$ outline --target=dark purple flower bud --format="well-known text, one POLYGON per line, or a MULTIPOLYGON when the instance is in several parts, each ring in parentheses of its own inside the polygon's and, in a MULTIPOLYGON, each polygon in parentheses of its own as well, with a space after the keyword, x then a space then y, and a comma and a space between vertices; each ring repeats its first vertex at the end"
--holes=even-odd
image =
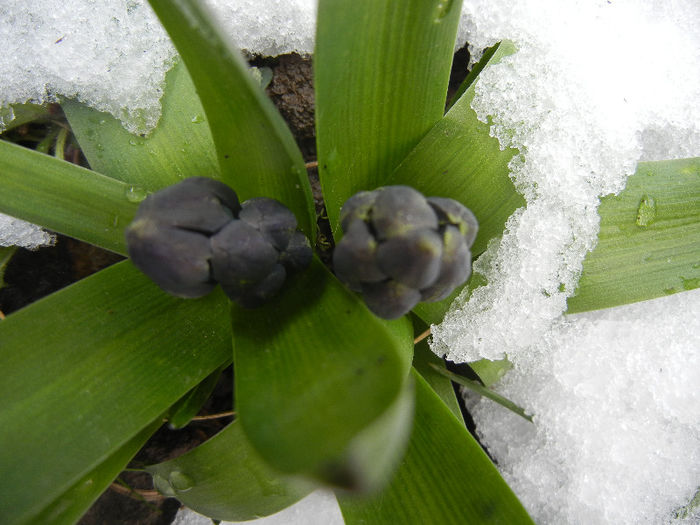
POLYGON ((233 218, 237 215, 241 208, 235 193, 230 187, 216 180, 204 177, 192 177, 172 186, 167 187, 148 196, 141 204, 135 218, 147 217, 151 220, 174 227, 211 234, 219 230, 233 218))
POLYGON ((371 224, 379 240, 383 240, 394 236, 401 235, 416 229, 438 229, 438 220, 436 214, 423 195, 414 189, 407 186, 390 186, 376 190, 377 196, 371 210, 371 224))
POLYGON ((441 301, 451 294, 453 290, 465 282, 471 274, 471 255, 465 238, 455 226, 447 226, 443 234, 443 249, 438 279, 430 286, 421 290, 422 301, 429 302, 441 301))
POLYGON ((211 237, 211 246, 212 250, 211 265, 214 278, 224 286, 243 286, 260 282, 270 273, 278 261, 279 253, 263 236, 259 231, 249 224, 240 220, 235 220, 230 222, 220 231, 211 237))
POLYGON ((126 233, 128 252, 133 264, 165 291, 178 297, 195 298, 203 296, 212 291, 216 284, 212 279, 210 273, 209 261, 211 250, 208 238, 198 233, 163 225, 148 218, 143 217, 132 222, 126 233))
POLYGON ((141 204, 133 222, 126 230, 127 248, 134 264, 167 292, 184 297, 200 297, 210 292, 218 281, 231 299, 247 307, 258 306, 278 292, 289 272, 303 269, 311 262, 312 251, 306 236, 296 230, 297 222, 292 212, 276 200, 265 198, 252 199, 240 205, 235 192, 223 183, 203 177, 194 177, 152 194, 141 204))
POLYGON ((379 269, 376 256, 377 242, 364 221, 357 219, 350 223, 347 231, 341 242, 336 246, 333 256, 334 269, 338 278, 347 284, 350 288, 360 291, 360 282, 375 282, 384 280, 388 277, 379 269))
POLYGON ((431 285, 437 280, 440 271, 442 251, 442 240, 437 231, 433 230, 422 229, 410 231, 404 235, 391 238, 381 243, 377 249, 377 262, 379 267, 386 275, 407 286, 418 289, 422 289, 431 285))
POLYGON ((413 288, 404 285, 394 280, 388 280, 377 283, 362 283, 362 296, 368 308, 379 317, 386 319, 395 319, 400 317, 412 309, 420 300, 420 292, 413 288))
POLYGON ((438 301, 447 297, 471 275, 471 255, 469 249, 477 233, 478 225, 472 212, 453 199, 433 197, 427 199, 414 189, 406 186, 389 186, 369 192, 361 192, 350 198, 341 211, 341 225, 345 233, 336 246, 333 258, 335 274, 352 289, 360 292, 369 308, 378 316, 393 319, 406 313, 420 301, 438 301))
POLYGON ((285 250, 297 227, 297 221, 293 213, 286 207, 278 201, 273 199, 261 197, 247 200, 242 204, 242 208, 238 216, 240 220, 244 221, 253 226, 278 250, 285 250))
POLYGON ((471 248, 478 232, 478 222, 472 212, 467 208, 456 200, 442 197, 430 197, 426 199, 433 208, 437 214, 441 226, 450 224, 457 227, 467 242, 467 246, 471 248))

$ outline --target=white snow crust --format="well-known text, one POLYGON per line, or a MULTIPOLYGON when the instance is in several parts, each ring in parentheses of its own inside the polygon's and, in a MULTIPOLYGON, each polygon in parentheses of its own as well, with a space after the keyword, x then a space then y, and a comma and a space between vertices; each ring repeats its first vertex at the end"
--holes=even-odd
MULTIPOLYGON (((507 37, 520 51, 479 75, 474 108, 481 119, 493 118, 492 132, 504 146, 514 146, 522 152, 512 163, 512 178, 529 203, 509 220, 505 234, 476 262, 475 271, 485 276, 489 284, 458 301, 443 325, 434 327, 433 350, 458 362, 507 355, 515 365, 497 389, 536 415, 534 426, 484 399, 473 407, 478 429, 505 476, 539 524, 668 523, 678 508, 688 502, 700 483, 700 390, 700 291, 596 313, 563 316, 567 297, 574 292, 584 254, 595 245, 598 197, 621 189, 638 161, 700 156, 700 7, 698 0, 464 0, 458 45, 468 40, 474 57, 485 47, 507 37)), ((5 0, 0 3, 0 105, 73 97, 119 118, 130 131, 147 132, 157 123, 164 76, 176 54, 145 0, 5 0)), ((313 52, 315 0, 207 0, 235 42, 248 52, 270 55, 313 52)), ((0 245, 37 246, 51 241, 39 229, 0 215, 0 245)), ((324 508, 338 510, 333 498, 305 501, 285 515, 285 523, 316 523, 324 508)), ((696 510, 683 523, 700 523, 696 510)))
MULTIPOLYGON (((295 504, 273 515, 245 522, 228 522, 222 521, 220 525, 227 525, 235 523, 244 523, 254 525, 343 525, 344 521, 336 499, 332 491, 320 489, 312 493, 295 504)), ((179 510, 173 525, 211 525, 211 520, 187 508, 183 508, 179 510)))
POLYGON ((496 389, 535 415, 534 426, 484 399, 473 410, 477 428, 506 478, 539 524, 579 524, 700 523, 698 509, 685 515, 676 512, 691 500, 700 484, 700 291, 586 315, 563 316, 567 298, 575 289, 585 253, 594 246, 599 220, 596 211, 600 196, 619 191, 638 161, 700 156, 700 4, 696 1, 506 1, 466 0, 463 11, 463 28, 475 52, 504 38, 514 41, 520 51, 479 75, 473 107, 482 120, 493 117, 492 133, 504 147, 516 147, 522 154, 511 163, 512 178, 528 202, 509 219, 504 237, 492 243, 474 267, 489 283, 457 301, 441 326, 433 327, 433 350, 457 362, 508 357, 515 365, 496 389))
POLYGON ((47 246, 52 245, 55 241, 55 236, 43 231, 40 227, 13 217, 0 213, 0 247, 17 246, 30 249, 34 249, 41 246, 47 246))

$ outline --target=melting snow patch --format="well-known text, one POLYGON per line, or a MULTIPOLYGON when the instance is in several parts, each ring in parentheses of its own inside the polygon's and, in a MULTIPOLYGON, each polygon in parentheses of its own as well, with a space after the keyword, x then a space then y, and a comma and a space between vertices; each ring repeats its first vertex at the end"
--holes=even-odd
POLYGON ((520 50, 479 75, 473 106, 482 121, 493 117, 492 132, 504 147, 515 147, 522 153, 511 162, 512 177, 528 203, 509 220, 504 236, 490 245, 486 254, 477 261, 474 270, 486 278, 489 284, 460 299, 442 325, 434 328, 434 350, 456 361, 502 358, 507 350, 509 357, 535 343, 566 307, 566 299, 575 290, 585 253, 594 246, 599 222, 597 213, 598 197, 621 190, 638 161, 698 156, 700 152, 700 26, 700 4, 695 0, 672 2, 608 2, 540 1, 499 2, 465 1, 463 26, 475 30, 467 39, 479 48, 509 37, 520 50))
POLYGON ((17 246, 25 248, 32 249, 53 244, 55 240, 54 236, 42 230, 37 226, 15 218, 0 213, 0 247, 17 246))
MULTIPOLYGON (((700 156, 700 5, 695 1, 504 2, 465 0, 462 23, 474 52, 505 38, 513 40, 520 51, 481 73, 473 106, 480 119, 493 118, 492 134, 505 146, 518 148, 521 153, 511 164, 513 181, 527 199, 527 206, 512 215, 502 239, 493 242, 474 267, 489 283, 457 301, 441 326, 434 327, 433 350, 457 362, 508 356, 515 365, 497 389, 536 416, 534 426, 485 400, 476 405, 474 417, 478 429, 509 482, 539 523, 666 523, 693 497, 700 481, 700 291, 598 313, 563 317, 567 298, 575 289, 585 253, 594 246, 598 228, 597 204, 600 196, 621 190, 638 161, 700 156)), ((685 518, 687 523, 700 521, 697 510, 685 518)))
MULTIPOLYGON (((68 4, 61 0, 4 0, 0 5, 0 41, 3 51, 0 61, 0 107, 13 103, 54 101, 59 96, 77 98, 95 108, 112 113, 132 132, 146 133, 154 128, 160 115, 159 101, 166 72, 173 63, 175 51, 167 35, 146 0, 74 0, 68 4)), ((273 56, 293 51, 308 53, 312 52, 315 27, 315 1, 303 0, 207 0, 221 21, 224 29, 238 46, 253 53, 273 56)))
MULTIPOLYGON (((595 312, 573 315, 560 320, 539 342, 527 349, 528 356, 516 359, 514 368, 500 382, 497 390, 535 415, 533 425, 485 399, 478 401, 472 411, 480 435, 508 481, 538 523, 659 524, 671 521, 676 510, 689 503, 700 483, 700 301, 700 289, 642 303, 595 312)), ((699 523, 698 508, 680 523, 699 523)))
MULTIPOLYGON (((290 507, 270 516, 244 522, 228 522, 222 521, 220 525, 226 525, 234 523, 244 523, 252 525, 340 525, 344 523, 337 501, 333 493, 328 490, 317 490, 290 507)), ((211 520, 189 509, 180 509, 172 525, 211 525, 211 520)))

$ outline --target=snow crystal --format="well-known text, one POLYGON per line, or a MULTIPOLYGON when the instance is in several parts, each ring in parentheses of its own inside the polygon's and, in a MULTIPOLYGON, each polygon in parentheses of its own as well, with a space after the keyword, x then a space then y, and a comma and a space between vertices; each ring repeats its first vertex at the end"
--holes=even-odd
MULTIPOLYGON (((146 0, 74 0, 68 4, 61 0, 4 0, 0 5, 0 42, 3 52, 0 62, 0 107, 15 103, 52 101, 59 97, 75 97, 100 110, 109 112, 121 120, 130 131, 144 133, 154 129, 160 115, 159 101, 166 71, 171 67, 176 53, 168 37, 146 0)), ((224 0, 209 0, 208 4, 220 18, 224 29, 238 46, 253 53, 276 55, 293 51, 308 53, 312 51, 315 26, 315 2, 307 0, 228 1, 224 0)))
MULTIPOLYGON (((317 490, 295 504, 273 515, 255 520, 248 521, 243 523, 254 525, 340 525, 344 523, 337 501, 333 493, 328 490, 317 490)), ((211 520, 189 509, 182 508, 178 513, 172 525, 211 525, 211 520)), ((227 525, 231 523, 242 523, 221 521, 221 525, 227 525)))
POLYGON ((43 246, 52 245, 55 240, 54 236, 42 230, 37 226, 26 222, 0 213, 0 247, 17 246, 30 249, 34 249, 43 246))
POLYGON ((700 301, 700 289, 643 303, 566 317, 556 322, 554 328, 538 343, 528 348, 529 357, 516 360, 515 367, 501 381, 497 390, 535 415, 533 425, 487 400, 480 400, 472 411, 480 435, 499 464, 504 476, 539 524, 573 523, 616 524, 665 523, 674 518, 674 511, 689 503, 700 483, 700 301))

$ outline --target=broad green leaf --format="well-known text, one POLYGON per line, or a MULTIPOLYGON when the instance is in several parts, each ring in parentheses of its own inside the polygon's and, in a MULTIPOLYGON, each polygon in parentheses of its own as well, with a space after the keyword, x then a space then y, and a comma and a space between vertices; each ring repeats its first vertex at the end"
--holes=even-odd
POLYGON ((12 314, 0 323, 0 451, 0 515, 6 524, 30 522, 49 505, 101 464, 160 416, 183 395, 229 359, 231 350, 227 300, 219 291, 199 300, 182 300, 166 295, 125 260, 12 314))
MULTIPOLYGON (((370 313, 359 298, 342 286, 318 260, 314 259, 310 268, 289 280, 279 295, 260 309, 233 308, 235 389, 236 409, 243 427, 251 443, 272 466, 285 473, 305 473, 336 484, 361 488, 382 476, 378 464, 363 464, 362 459, 369 455, 376 439, 361 437, 361 431, 377 434, 382 426, 386 431, 387 408, 393 406, 394 435, 400 437, 408 434, 407 422, 397 400, 404 389, 412 354, 411 327, 407 317, 387 324, 370 313), (374 429, 367 427, 374 422, 378 423, 374 429)), ((384 447, 384 454, 393 452, 388 445, 384 447)), ((388 441, 386 436, 378 445, 388 441)))
POLYGON ((172 428, 179 429, 184 427, 195 417, 214 390, 221 376, 222 371, 231 364, 227 361, 186 394, 179 400, 168 410, 167 419, 172 428))
POLYGON ((658 297, 700 287, 700 158, 640 163, 634 175, 628 178, 626 187, 618 196, 609 196, 602 199, 598 210, 601 220, 597 246, 585 257, 582 274, 575 295, 568 300, 568 313, 604 308, 658 297))
POLYGON ((415 422, 407 453, 389 486, 382 492, 367 498, 360 498, 338 494, 338 500, 346 523, 350 525, 370 523, 374 525, 405 523, 418 523, 427 525, 500 524, 529 524, 533 523, 518 500, 479 445, 462 424, 421 376, 414 371, 417 392, 415 422))
POLYGON ((408 0, 401 2, 386 0, 320 0, 318 8, 316 46, 314 64, 319 171, 327 210, 334 233, 338 231, 339 210, 344 202, 357 191, 370 190, 389 183, 389 175, 408 153, 443 115, 458 21, 462 0, 408 0))
POLYGON ((78 166, 4 141, 0 141, 0 212, 37 224, 49 229, 122 254, 126 253, 123 228, 133 219, 138 203, 129 185, 78 166))
POLYGON ((164 91, 161 101, 162 114, 157 126, 146 138, 127 131, 120 122, 111 115, 91 108, 78 101, 64 100, 61 104, 83 152, 93 170, 138 187, 142 190, 154 191, 192 176, 205 176, 213 178, 220 178, 214 145, 204 112, 188 72, 183 63, 179 61, 166 75, 164 91))
POLYGON ((131 460, 162 423, 160 418, 148 426, 111 455, 97 467, 85 475, 70 488, 42 510, 41 514, 36 517, 33 523, 49 523, 53 525, 71 525, 77 522, 80 517, 123 470, 131 460))
POLYGON ((316 485, 294 478, 284 478, 265 463, 250 445, 238 421, 235 421, 215 436, 196 448, 172 460, 146 467, 147 471, 153 475, 156 488, 166 496, 176 497, 183 504, 199 513, 214 519, 230 521, 245 521, 272 514, 281 510, 301 499, 314 489, 316 485))
POLYGON ((222 180, 234 188, 242 200, 262 196, 278 199, 294 212, 301 228, 313 239, 315 228, 315 212, 308 179, 302 156, 291 133, 274 106, 251 75, 239 52, 220 29, 203 2, 196 0, 148 0, 163 24, 190 72, 206 115, 216 148, 222 180))

